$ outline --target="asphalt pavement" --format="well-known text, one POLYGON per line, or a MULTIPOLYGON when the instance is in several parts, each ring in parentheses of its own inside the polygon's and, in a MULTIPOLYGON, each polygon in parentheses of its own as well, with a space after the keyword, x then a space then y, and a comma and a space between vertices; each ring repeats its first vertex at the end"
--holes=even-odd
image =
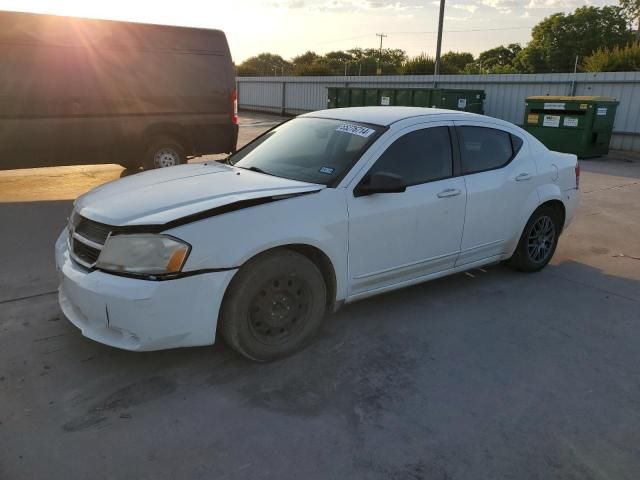
MULTIPOLYGON (((582 202, 573 225, 562 235, 554 261, 540 274, 520 274, 500 265, 452 276, 348 305, 327 319, 318 339, 307 350, 277 363, 258 365, 242 359, 221 342, 209 347, 142 353, 119 351, 88 340, 64 319, 57 305, 53 246, 76 196, 97 185, 120 177, 124 172, 117 165, 62 167, 0 172, 0 479, 357 479, 598 479, 637 480, 640 464, 640 155, 614 152, 607 158, 582 161, 582 202)), ((252 138, 280 120, 276 117, 244 115, 241 140, 252 138)))

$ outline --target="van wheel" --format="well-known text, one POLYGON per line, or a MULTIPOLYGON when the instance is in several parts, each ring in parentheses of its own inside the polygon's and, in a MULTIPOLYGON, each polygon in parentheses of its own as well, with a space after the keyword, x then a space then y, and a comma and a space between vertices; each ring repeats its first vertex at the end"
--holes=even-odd
POLYGON ((326 306, 326 287, 322 274, 314 263, 299 253, 283 249, 261 255, 251 260, 240 269, 233 279, 223 301, 220 318, 220 331, 226 342, 234 349, 249 359, 262 362, 274 360, 291 354, 303 348, 317 333, 324 317, 326 306))
POLYGON ((558 212, 553 208, 549 206, 542 206, 536 210, 530 218, 522 234, 513 256, 506 263, 519 271, 532 272, 538 271, 545 267, 551 259, 556 249, 560 232, 560 224, 558 212))
POLYGON ((166 136, 153 138, 146 151, 144 165, 145 169, 163 168, 182 164, 186 162, 185 150, 182 145, 170 137, 166 136))

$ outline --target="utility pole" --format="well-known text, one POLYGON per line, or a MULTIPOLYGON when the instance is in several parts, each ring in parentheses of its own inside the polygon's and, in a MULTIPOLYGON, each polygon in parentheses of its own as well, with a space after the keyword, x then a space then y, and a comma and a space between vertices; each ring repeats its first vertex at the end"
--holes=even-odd
POLYGON ((437 78, 439 74, 440 68, 440 61, 441 53, 442 37, 443 25, 445 5, 445 0, 440 0, 440 7, 438 29, 437 45, 436 54, 434 72, 434 87, 436 86, 437 78))
POLYGON ((577 68, 579 57, 580 56, 576 55, 574 67, 573 78, 571 83, 570 92, 569 96, 575 96, 576 90, 577 69, 577 68))
MULTIPOLYGON (((378 33, 375 35, 380 37, 380 44, 378 61, 377 70, 377 75, 381 75, 382 72, 381 69, 382 46, 383 38, 387 37, 387 35, 383 33, 378 34, 378 33)), ((445 0, 440 0, 443 1, 445 0)))

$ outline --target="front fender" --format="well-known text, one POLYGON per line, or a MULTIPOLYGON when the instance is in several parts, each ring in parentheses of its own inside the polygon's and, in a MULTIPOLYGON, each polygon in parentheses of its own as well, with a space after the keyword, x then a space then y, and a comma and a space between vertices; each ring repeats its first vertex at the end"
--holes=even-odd
POLYGON ((346 297, 348 228, 348 221, 344 191, 340 189, 326 189, 316 193, 292 198, 223 214, 171 229, 165 232, 191 243, 192 249, 184 268, 185 272, 206 269, 235 268, 240 267, 257 254, 276 247, 295 244, 312 246, 323 252, 331 260, 336 276, 337 300, 346 297))

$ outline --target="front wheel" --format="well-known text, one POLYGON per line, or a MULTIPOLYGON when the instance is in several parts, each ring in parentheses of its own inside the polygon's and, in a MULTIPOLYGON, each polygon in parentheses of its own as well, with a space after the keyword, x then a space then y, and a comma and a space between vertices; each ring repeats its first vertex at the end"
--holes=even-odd
POLYGON ((513 255, 507 262, 511 266, 521 271, 530 272, 538 271, 545 267, 551 259, 556 249, 560 232, 560 221, 559 216, 556 210, 548 206, 544 206, 537 209, 529 220, 522 234, 517 247, 513 255))
POLYGON ((220 318, 220 331, 226 342, 239 353, 255 361, 269 361, 289 355, 301 349, 315 336, 321 325, 326 309, 326 287, 322 274, 313 262, 304 256, 295 252, 283 249, 260 255, 243 266, 233 279, 223 301, 220 318))

